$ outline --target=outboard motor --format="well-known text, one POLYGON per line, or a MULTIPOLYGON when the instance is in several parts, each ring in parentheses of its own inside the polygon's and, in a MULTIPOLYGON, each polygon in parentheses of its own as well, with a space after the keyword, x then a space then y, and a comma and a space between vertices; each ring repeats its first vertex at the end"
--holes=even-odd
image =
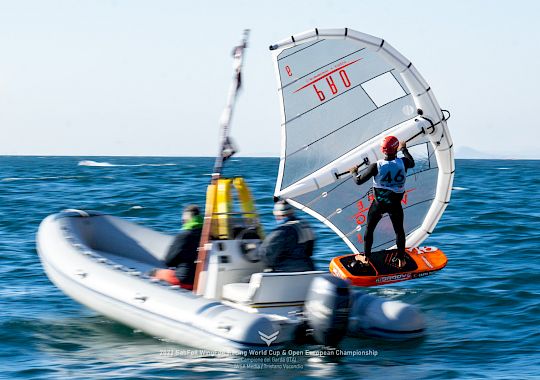
POLYGON ((347 332, 349 315, 350 294, 349 285, 346 281, 328 274, 324 274, 315 278, 312 282, 307 294, 304 308, 308 326, 313 329, 313 337, 317 343, 330 346, 335 346, 340 342, 347 332))

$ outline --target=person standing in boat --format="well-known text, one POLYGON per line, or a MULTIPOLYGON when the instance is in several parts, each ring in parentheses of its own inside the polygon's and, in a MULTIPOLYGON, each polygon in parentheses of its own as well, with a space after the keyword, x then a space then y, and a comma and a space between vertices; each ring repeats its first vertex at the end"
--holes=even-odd
POLYGON ((366 264, 371 254, 374 230, 384 214, 388 213, 396 235, 397 254, 391 261, 396 267, 401 268, 405 265, 405 244, 406 238, 404 228, 404 215, 401 203, 405 190, 406 174, 407 170, 415 166, 414 160, 406 148, 406 142, 400 142, 395 136, 386 136, 381 143, 381 151, 386 157, 368 166, 367 170, 358 175, 358 165, 349 170, 358 186, 373 178, 373 186, 374 198, 369 209, 367 219, 367 225, 364 235, 364 256, 360 255, 355 256, 357 260, 366 264), (402 158, 397 157, 397 153, 400 149, 403 154, 402 158))
POLYGON ((196 266, 195 261, 197 260, 199 243, 200 243, 203 221, 199 208, 195 205, 189 205, 184 208, 182 216, 182 231, 176 236, 165 257, 164 262, 166 266, 176 268, 174 269, 156 269, 153 274, 155 278, 166 281, 172 284, 180 286, 187 289, 192 289, 195 275, 196 266))
POLYGON ((257 255, 268 268, 276 272, 286 272, 311 271, 315 269, 311 257, 313 252, 315 239, 313 231, 307 222, 296 217, 292 206, 284 200, 280 200, 274 204, 273 213, 277 222, 276 228, 266 237, 257 251, 257 255))

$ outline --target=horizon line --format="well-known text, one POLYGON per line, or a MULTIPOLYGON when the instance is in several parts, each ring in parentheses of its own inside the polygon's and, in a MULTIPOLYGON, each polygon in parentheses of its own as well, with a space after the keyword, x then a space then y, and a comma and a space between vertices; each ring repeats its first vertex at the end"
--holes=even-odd
MULTIPOLYGON (((88 157, 93 158, 98 157, 111 158, 115 157, 120 158, 133 158, 137 157, 144 158, 213 158, 216 156, 210 156, 174 155, 168 156, 170 155, 90 155, 54 154, 0 154, 0 157, 71 157, 84 158, 88 157)), ((514 161, 525 161, 540 160, 540 158, 498 158, 480 157, 476 158, 466 157, 455 157, 455 160, 485 160, 514 161)), ((234 158, 271 158, 280 159, 280 156, 249 156, 237 156, 234 158)))

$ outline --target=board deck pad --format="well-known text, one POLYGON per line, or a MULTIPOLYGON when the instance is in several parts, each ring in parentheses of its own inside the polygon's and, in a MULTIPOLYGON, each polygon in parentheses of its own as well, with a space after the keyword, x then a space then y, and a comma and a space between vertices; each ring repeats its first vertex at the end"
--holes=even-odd
POLYGON ((392 274, 402 272, 413 271, 418 269, 418 266, 414 260, 406 253, 406 260, 405 264, 402 268, 398 268, 394 265, 391 264, 391 259, 397 255, 397 250, 389 250, 383 251, 372 252, 370 259, 372 265, 363 265, 355 259, 355 255, 345 256, 339 261, 347 267, 350 273, 355 276, 370 275, 375 275, 378 273, 379 275, 392 274))
POLYGON ((334 275, 350 281, 352 285, 361 286, 375 286, 427 276, 443 268, 447 264, 447 259, 443 252, 434 247, 422 247, 406 249, 406 258, 405 264, 401 269, 392 264, 392 258, 397 255, 397 249, 372 252, 370 257, 370 261, 367 265, 357 261, 354 254, 334 258, 330 264, 330 272, 334 275))

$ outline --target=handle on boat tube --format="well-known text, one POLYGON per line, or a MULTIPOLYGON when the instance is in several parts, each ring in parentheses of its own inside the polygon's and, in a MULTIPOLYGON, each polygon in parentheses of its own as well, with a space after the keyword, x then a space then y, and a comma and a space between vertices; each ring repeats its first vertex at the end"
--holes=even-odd
POLYGON ((140 294, 141 293, 136 293, 135 297, 134 295, 134 300, 138 301, 139 302, 143 303, 147 301, 148 297, 140 294))
MULTIPOLYGON (((351 173, 348 170, 347 171, 340 173, 334 173, 334 174, 337 180, 338 179, 345 175, 351 173)), ((369 160, 366 156, 363 161, 358 167, 360 167, 366 165, 366 166, 369 165, 369 160)))
MULTIPOLYGON (((233 111, 236 101, 237 95, 241 87, 241 72, 243 63, 244 51, 247 47, 247 42, 249 34, 249 28, 243 31, 243 38, 239 45, 233 49, 233 70, 234 68, 233 80, 230 86, 227 100, 227 104, 222 114, 220 121, 220 144, 219 151, 216 157, 210 185, 216 186, 221 173, 224 162, 235 153, 229 134, 229 129, 232 119, 233 111)), ((199 283, 200 273, 206 269, 207 253, 209 246, 214 207, 216 200, 217 191, 209 191, 207 196, 204 220, 196 263, 196 269, 193 287, 193 292, 197 292, 199 283)))

